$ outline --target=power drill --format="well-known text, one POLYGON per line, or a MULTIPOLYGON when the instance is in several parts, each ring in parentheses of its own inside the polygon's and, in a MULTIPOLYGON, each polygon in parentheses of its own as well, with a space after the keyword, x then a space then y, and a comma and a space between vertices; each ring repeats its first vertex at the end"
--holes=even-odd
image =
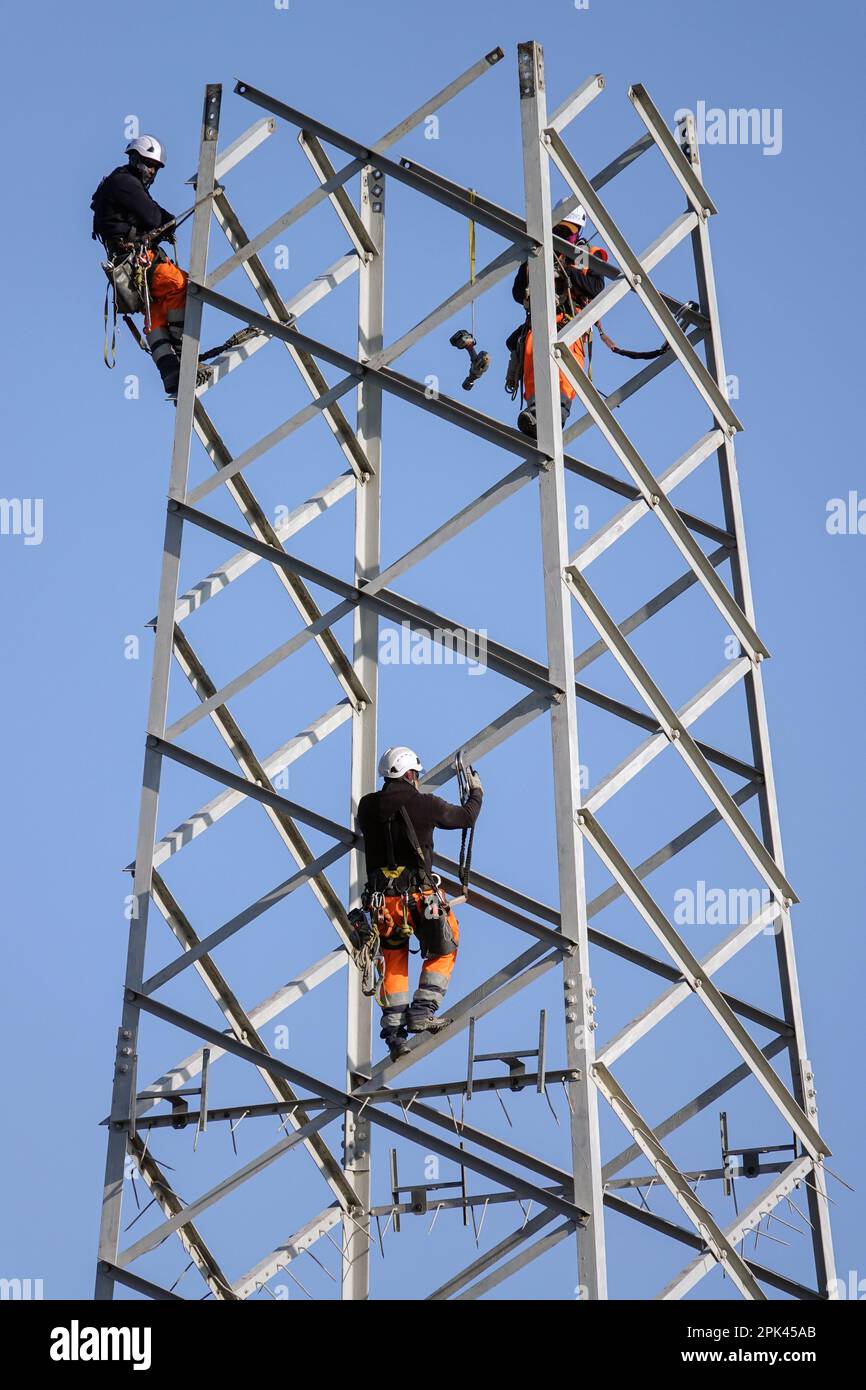
POLYGON ((450 337, 450 344, 458 349, 465 350, 469 353, 471 363, 469 372, 462 384, 464 390, 471 390, 474 384, 488 368, 490 364, 490 355, 487 351, 476 352, 476 340, 468 330, 459 330, 450 337))

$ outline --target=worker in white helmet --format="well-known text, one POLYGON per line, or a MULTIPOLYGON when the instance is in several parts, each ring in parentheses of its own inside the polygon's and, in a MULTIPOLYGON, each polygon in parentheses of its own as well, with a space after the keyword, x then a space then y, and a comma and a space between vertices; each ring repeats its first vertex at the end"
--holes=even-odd
POLYGON ((126 147, 127 164, 118 166, 100 182, 91 202, 93 214, 93 238, 102 242, 113 264, 132 256, 146 275, 147 286, 145 324, 145 336, 168 397, 175 398, 178 386, 186 298, 187 276, 157 243, 164 240, 174 243, 171 225, 158 238, 151 235, 172 222, 172 214, 155 201, 149 191, 158 172, 165 164, 165 147, 153 136, 143 135, 129 141, 126 147))
POLYGON ((379 774, 385 779, 381 790, 364 795, 358 806, 358 822, 364 838, 367 880, 363 901, 379 933, 384 969, 381 996, 383 1011, 381 1033, 394 1060, 408 1052, 408 1033, 435 1031, 439 1025, 433 1019, 446 993, 459 945, 459 926, 432 872, 433 836, 435 828, 471 830, 481 810, 483 792, 480 778, 473 768, 465 769, 469 792, 465 804, 455 805, 421 790, 418 784, 423 770, 418 754, 404 745, 388 748, 379 761, 379 774), (413 933, 418 938, 424 957, 418 986, 410 1000, 408 967, 409 943, 413 933))
MULTIPOLYGON (((512 286, 512 297, 526 309, 526 321, 505 341, 511 352, 506 387, 513 399, 521 388, 524 402, 516 423, 523 434, 536 438, 537 430, 532 327, 529 316, 528 263, 524 262, 519 268, 512 286)), ((604 288, 604 278, 587 264, 579 265, 562 251, 554 249, 554 286, 557 312, 556 321, 559 330, 604 288)), ((554 236, 593 257, 607 262, 608 254, 602 247, 589 244, 583 235, 587 219, 586 210, 578 204, 570 213, 553 227, 554 236)), ((567 420, 576 390, 565 372, 559 371, 559 382, 562 425, 567 420)), ((583 333, 571 342, 570 351, 580 369, 584 371, 587 335, 583 333)))

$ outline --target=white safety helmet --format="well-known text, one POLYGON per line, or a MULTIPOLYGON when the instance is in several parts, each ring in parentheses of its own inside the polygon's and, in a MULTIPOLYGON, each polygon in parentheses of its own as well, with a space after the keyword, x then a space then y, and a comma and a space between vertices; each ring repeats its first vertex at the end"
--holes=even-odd
POLYGON ((559 219, 555 226, 566 226, 574 229, 578 236, 582 233, 586 225, 587 219, 587 214, 585 209, 581 204, 577 204, 567 217, 559 219))
POLYGON ((414 770, 420 774, 424 771, 422 764, 417 754, 410 748, 406 746, 394 746, 386 749, 379 760, 378 769, 379 773, 383 778, 396 779, 402 778, 407 771, 414 770))
POLYGON ((165 164, 165 154, 163 144, 154 137, 149 135, 143 135, 129 141, 126 147, 126 154, 136 153, 146 159, 154 161, 162 168, 165 164))

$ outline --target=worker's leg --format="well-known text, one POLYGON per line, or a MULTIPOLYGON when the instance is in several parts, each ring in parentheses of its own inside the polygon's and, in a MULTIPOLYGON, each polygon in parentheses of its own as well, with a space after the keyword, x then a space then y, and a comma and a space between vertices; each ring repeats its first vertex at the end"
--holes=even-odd
MULTIPOLYGON (((526 336, 523 376, 525 404, 518 417, 517 424, 520 431, 532 438, 537 438, 537 426, 534 381, 534 367, 532 355, 532 333, 530 329, 526 336)), ((575 393, 575 388, 567 376, 561 371, 559 377, 561 414, 562 424, 565 425, 575 393)), ((571 351, 580 369, 584 369, 584 351, 583 338, 579 337, 571 345, 571 351)))
POLYGON ((453 912, 449 908, 446 915, 447 930, 430 933, 430 938, 437 941, 436 954, 428 954, 426 946, 420 979, 407 1014, 407 1025, 410 1032, 428 1031, 433 1025, 433 1019, 444 998, 453 969, 459 944, 459 925, 453 912))
POLYGON ((178 384, 186 298, 187 274, 171 262, 165 261, 155 265, 150 274, 151 326, 147 338, 155 364, 160 372, 167 394, 176 395, 178 384))
POLYGON ((380 929, 384 975, 382 989, 382 1000, 383 1010, 380 1035, 391 1049, 406 1038, 407 1009, 409 1004, 409 977, 408 972, 409 938, 403 929, 402 917, 403 913, 402 899, 398 897, 386 897, 385 902, 386 925, 380 929))

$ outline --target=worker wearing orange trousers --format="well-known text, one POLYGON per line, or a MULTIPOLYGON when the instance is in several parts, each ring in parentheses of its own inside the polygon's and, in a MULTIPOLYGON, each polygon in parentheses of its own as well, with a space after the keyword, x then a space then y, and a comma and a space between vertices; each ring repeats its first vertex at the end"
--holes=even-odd
POLYGON ((385 896, 381 912, 380 935, 384 973, 381 995, 382 1011, 382 1035, 386 1037, 403 1028, 407 1016, 432 1017, 444 998, 455 963, 459 942, 459 924, 452 910, 443 906, 443 912, 454 946, 448 953, 427 955, 425 951, 425 928, 424 905, 434 899, 434 893, 416 891, 408 895, 407 920, 404 924, 404 899, 400 896, 385 896), (410 1000, 409 960, 410 933, 414 933, 425 953, 418 986, 410 1000))

